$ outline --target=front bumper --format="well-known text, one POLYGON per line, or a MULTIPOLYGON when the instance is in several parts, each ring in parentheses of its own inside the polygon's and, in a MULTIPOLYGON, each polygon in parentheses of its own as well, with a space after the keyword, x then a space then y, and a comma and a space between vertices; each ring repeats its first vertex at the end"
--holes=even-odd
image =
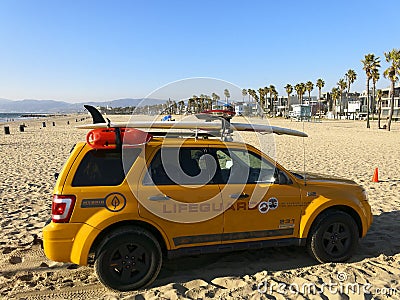
POLYGON ((373 222, 373 216, 371 208, 369 203, 367 202, 365 206, 366 206, 367 216, 367 230, 369 229, 373 222))

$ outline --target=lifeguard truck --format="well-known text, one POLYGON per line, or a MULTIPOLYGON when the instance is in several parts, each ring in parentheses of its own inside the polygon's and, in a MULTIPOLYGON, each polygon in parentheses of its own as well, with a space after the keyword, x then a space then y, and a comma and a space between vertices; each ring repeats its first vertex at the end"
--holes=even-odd
POLYGON ((148 286, 156 279, 164 259, 177 256, 294 245, 307 247, 310 254, 319 262, 343 262, 349 259, 356 249, 359 239, 365 236, 372 222, 372 215, 365 190, 353 181, 312 174, 299 174, 288 170, 255 147, 243 143, 227 141, 234 130, 306 137, 306 133, 279 127, 228 122, 223 119, 189 122, 133 122, 117 123, 107 122, 94 107, 85 106, 92 113, 94 124, 79 126, 89 131, 86 140, 75 145, 55 184, 52 203, 52 218, 43 230, 44 252, 50 260, 84 265, 93 264, 99 280, 110 289, 121 291, 135 290, 148 286))

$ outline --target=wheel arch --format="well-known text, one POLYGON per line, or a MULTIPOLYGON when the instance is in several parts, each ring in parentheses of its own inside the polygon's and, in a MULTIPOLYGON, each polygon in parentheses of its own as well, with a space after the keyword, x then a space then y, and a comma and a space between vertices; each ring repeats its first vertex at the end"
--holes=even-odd
POLYGON ((135 220, 126 220, 124 221, 117 222, 110 225, 101 231, 95 239, 91 246, 89 253, 96 254, 96 252, 100 246, 105 244, 109 240, 105 238, 115 231, 124 227, 138 227, 146 230, 153 234, 159 244, 161 248, 162 254, 165 256, 168 250, 168 242, 164 236, 160 231, 160 230, 153 225, 149 223, 143 221, 135 220))
POLYGON ((315 216, 308 219, 303 231, 301 235, 302 238, 308 238, 309 234, 318 221, 319 217, 330 212, 336 211, 340 211, 346 213, 351 216, 356 223, 360 239, 363 235, 363 226, 360 215, 359 215, 355 209, 349 206, 343 205, 334 205, 336 206, 331 206, 324 209, 316 214, 315 216))

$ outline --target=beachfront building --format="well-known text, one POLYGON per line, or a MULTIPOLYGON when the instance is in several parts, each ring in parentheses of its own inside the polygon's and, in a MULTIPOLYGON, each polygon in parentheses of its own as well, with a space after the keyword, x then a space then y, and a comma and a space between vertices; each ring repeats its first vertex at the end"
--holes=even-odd
MULTIPOLYGON (((390 103, 391 99, 390 92, 390 88, 385 88, 387 89, 382 89, 383 94, 382 99, 382 109, 381 116, 384 120, 385 119, 389 117, 390 109, 390 103)), ((396 86, 394 92, 395 96, 394 101, 394 108, 393 117, 396 121, 400 119, 400 86, 396 86)))
POLYGON ((303 104, 308 105, 310 108, 310 116, 314 116, 317 115, 319 104, 317 97, 318 96, 312 96, 309 98, 308 96, 304 96, 303 100, 303 104))
POLYGON ((234 108, 236 115, 240 116, 241 115, 248 116, 253 115, 257 115, 261 113, 261 109, 258 104, 259 103, 249 102, 235 102, 234 104, 234 108))
POLYGON ((291 107, 288 107, 288 99, 287 95, 285 96, 279 96, 277 100, 274 101, 275 113, 278 116, 283 116, 288 115, 289 112, 293 110, 292 104, 293 105, 299 104, 299 100, 297 96, 295 95, 291 95, 290 97, 289 106, 291 107))
MULTIPOLYGON (((382 105, 381 118, 384 119, 388 118, 390 111, 390 101, 391 97, 390 94, 390 87, 382 89, 383 94, 382 99, 382 105)), ((393 118, 396 120, 400 119, 400 86, 396 86, 395 89, 394 109, 393 118)), ((357 98, 361 103, 360 115, 364 118, 366 117, 367 109, 367 94, 364 90, 361 95, 357 98)), ((371 89, 370 94, 370 110, 371 118, 373 115, 377 116, 378 108, 378 99, 374 99, 373 95, 373 91, 371 89)))
MULTIPOLYGON (((360 106, 361 104, 360 110, 360 114, 358 115, 366 116, 367 112, 367 92, 365 89, 358 97, 358 101, 360 101, 360 106)), ((371 114, 376 112, 374 100, 373 102, 373 90, 371 89, 369 93, 370 101, 370 108, 369 110, 371 114)))
MULTIPOLYGON (((294 115, 298 116, 301 109, 302 113, 300 115, 305 116, 304 111, 307 111, 307 117, 309 113, 311 118, 311 116, 316 116, 319 112, 319 106, 320 104, 316 96, 307 97, 309 96, 304 95, 303 99, 303 102, 300 107, 300 101, 296 95, 290 97, 290 103, 289 116, 291 117, 294 115), (306 107, 308 108, 303 108, 306 107)), ((281 97, 285 99, 285 104, 287 101, 287 97, 281 97)))
POLYGON ((323 109, 327 111, 326 116, 328 118, 333 118, 356 119, 361 118, 366 110, 366 97, 362 98, 362 94, 361 96, 360 93, 354 92, 349 93, 343 92, 342 99, 338 98, 335 104, 332 98, 331 92, 326 92, 322 94, 322 98, 321 102, 323 106, 323 109), (340 104, 342 100, 342 105, 340 104), (342 111, 342 114, 339 112, 342 111))
POLYGON ((364 105, 366 98, 364 100, 360 99, 360 94, 356 92, 352 92, 354 93, 350 93, 346 94, 346 98, 344 101, 344 112, 347 119, 359 119, 364 117, 364 113, 366 112, 366 104, 364 105))

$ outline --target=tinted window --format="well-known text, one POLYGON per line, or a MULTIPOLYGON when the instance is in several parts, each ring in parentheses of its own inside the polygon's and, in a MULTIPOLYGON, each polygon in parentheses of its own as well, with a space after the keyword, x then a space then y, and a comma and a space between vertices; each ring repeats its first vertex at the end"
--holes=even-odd
POLYGON ((237 149, 214 149, 216 158, 217 158, 219 170, 219 175, 217 172, 216 181, 219 183, 231 183, 235 184, 244 183, 273 183, 275 180, 274 176, 275 174, 275 166, 255 153, 249 152, 247 150, 237 149))
POLYGON ((128 171, 141 152, 141 148, 132 148, 130 149, 124 149, 125 166, 123 166, 121 152, 116 150, 92 150, 87 153, 82 160, 77 170, 72 183, 72 186, 115 186, 121 184, 125 177, 124 168, 128 171))
POLYGON ((209 183, 210 179, 209 171, 207 169, 208 163, 206 159, 212 157, 205 153, 204 149, 200 148, 163 148, 158 151, 151 162, 147 173, 142 184, 149 185, 172 185, 176 184, 189 185, 201 185, 209 183))

